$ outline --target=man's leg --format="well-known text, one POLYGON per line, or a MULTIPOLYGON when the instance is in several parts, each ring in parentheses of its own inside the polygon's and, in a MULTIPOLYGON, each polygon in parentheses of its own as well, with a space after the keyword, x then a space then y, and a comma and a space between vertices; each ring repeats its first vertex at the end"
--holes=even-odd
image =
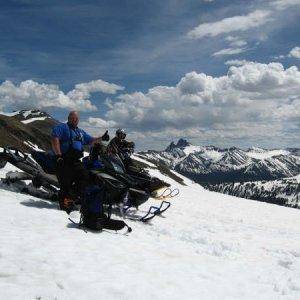
POLYGON ((89 171, 85 169, 81 161, 74 163, 73 176, 73 178, 75 183, 77 192, 78 192, 78 196, 82 198, 84 194, 86 187, 91 184, 90 180, 89 171))
POLYGON ((59 167, 57 170, 56 174, 59 182, 60 188, 59 196, 59 200, 60 210, 64 210, 68 213, 73 210, 74 206, 74 202, 72 198, 71 197, 70 191, 74 175, 73 176, 74 172, 72 171, 72 167, 68 165, 64 165, 63 167, 59 167))

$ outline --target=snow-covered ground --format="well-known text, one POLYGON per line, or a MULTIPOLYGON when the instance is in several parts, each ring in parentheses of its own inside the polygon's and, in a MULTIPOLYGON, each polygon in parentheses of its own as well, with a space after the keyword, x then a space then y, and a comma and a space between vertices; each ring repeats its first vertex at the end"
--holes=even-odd
MULTIPOLYGON (((157 217, 149 224, 128 221, 134 232, 126 235, 111 232, 93 233, 77 229, 71 223, 64 212, 57 210, 56 204, 6 190, 0 188, 0 206, 1 210, 0 227, 0 299, 282 299, 300 299, 300 210, 293 209, 234 197, 208 191, 186 179, 187 186, 181 186, 167 178, 176 187, 180 188, 181 193, 176 199, 172 199, 172 206, 163 217, 157 217)), ((14 168, 8 164, 4 170, 0 170, 0 177, 4 176, 5 172, 14 168)), ((73 219, 78 218, 78 213, 74 212, 73 219)), ((156 176, 159 171, 151 170, 156 176)), ((147 203, 141 210, 146 210, 147 203)), ((150 201, 157 204, 157 200, 150 201)))
POLYGON ((20 113, 18 112, 20 111, 13 112, 7 113, 9 112, 4 112, 0 111, 0 115, 2 115, 10 117, 14 116, 20 113))
POLYGON ((290 152, 286 150, 277 149, 279 150, 274 149, 276 150, 262 150, 261 152, 252 150, 251 152, 251 150, 245 153, 248 155, 248 156, 259 160, 262 160, 270 158, 274 156, 282 155, 286 155, 290 154, 290 152))
POLYGON ((23 124, 27 124, 31 123, 35 121, 44 121, 44 120, 48 118, 46 117, 34 117, 36 118, 32 118, 21 121, 23 124))

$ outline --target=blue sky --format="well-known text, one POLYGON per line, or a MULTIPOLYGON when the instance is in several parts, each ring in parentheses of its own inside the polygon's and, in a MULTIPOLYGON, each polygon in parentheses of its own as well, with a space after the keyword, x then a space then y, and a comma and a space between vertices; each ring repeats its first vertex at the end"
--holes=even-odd
MULTIPOLYGON (((0 87, 0 108, 7 110, 26 108, 30 105, 46 110, 63 121, 74 100, 74 109, 80 103, 83 126, 96 133, 108 127, 113 131, 115 126, 125 127, 141 148, 159 148, 180 137, 190 138, 194 143, 209 144, 247 146, 254 144, 266 147, 298 145, 299 122, 296 115, 290 116, 286 111, 298 109, 299 103, 296 87, 291 87, 287 78, 286 88, 281 86, 280 80, 290 73, 286 71, 293 66, 299 67, 298 49, 300 45, 299 30, 300 4, 298 0, 246 1, 197 0, 191 1, 170 0, 164 1, 105 1, 7 0, 0 3, 0 82, 9 81, 12 85, 0 87), (245 62, 252 62, 252 69, 247 72, 269 74, 278 79, 277 85, 269 87, 282 91, 282 102, 261 91, 261 83, 257 82, 255 97, 244 94, 248 87, 235 93, 233 98, 246 99, 242 106, 230 103, 228 92, 225 100, 220 98, 221 93, 215 85, 223 75, 227 76, 229 68, 246 68, 245 62), (92 88, 80 87, 80 93, 84 89, 86 99, 76 98, 61 101, 61 95, 54 99, 51 85, 56 85, 63 97, 78 84, 92 82, 101 79, 101 83, 97 82, 92 88), (206 92, 198 89, 202 84, 198 74, 210 75, 215 81, 214 86, 217 90, 212 93, 210 84, 205 85, 206 92), (186 83, 187 79, 198 87, 187 90, 176 89, 181 79, 186 83), (40 99, 41 95, 37 92, 42 84, 46 85, 48 102, 40 99), (186 114, 174 122, 168 121, 178 108, 186 114), (103 92, 103 81, 122 87, 103 92), (268 124, 272 123, 278 126, 270 142, 268 124), (236 134, 232 124, 240 124, 241 128, 246 128, 243 134, 236 134), (271 61, 283 65, 283 72, 268 65, 271 61), (278 111, 277 119, 267 114, 266 108, 278 111), (171 95, 179 99, 160 106, 171 95), (159 86, 170 87, 174 89, 162 94, 159 86), (247 110, 240 120, 235 117, 236 113, 247 110), (198 114, 191 114, 190 106, 195 107, 198 114), (164 115, 151 118, 163 111, 166 115, 164 123, 164 115), (257 98, 265 100, 264 106, 258 102, 257 98), (90 101, 91 105, 85 107, 84 100, 90 101), (236 112, 229 118, 227 111, 236 112), (22 101, 16 98, 16 94, 21 95, 22 101), (186 76, 192 72, 196 73, 192 76, 186 76), (247 103, 249 99, 256 105, 247 103), (154 88, 155 93, 148 92, 154 88), (208 101, 207 92, 211 94, 208 101), (254 64, 261 63, 262 67, 254 64)), ((236 73, 246 71, 241 69, 236 71, 234 78, 240 78, 236 73)))

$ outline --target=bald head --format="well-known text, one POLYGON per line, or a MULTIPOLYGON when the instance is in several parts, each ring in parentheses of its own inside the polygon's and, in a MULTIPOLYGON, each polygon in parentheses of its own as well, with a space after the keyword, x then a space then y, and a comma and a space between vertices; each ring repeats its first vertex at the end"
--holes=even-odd
POLYGON ((77 126, 79 122, 79 115, 77 111, 71 111, 68 116, 68 123, 74 127, 78 127, 77 126))

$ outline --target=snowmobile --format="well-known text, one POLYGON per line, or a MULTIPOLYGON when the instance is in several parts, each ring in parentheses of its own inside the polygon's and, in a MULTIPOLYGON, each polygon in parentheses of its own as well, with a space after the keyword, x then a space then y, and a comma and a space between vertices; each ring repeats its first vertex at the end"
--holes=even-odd
POLYGON ((137 166, 133 161, 131 157, 134 151, 134 143, 130 142, 127 142, 127 146, 121 149, 114 146, 113 151, 108 145, 107 149, 103 150, 103 146, 99 144, 94 145, 91 149, 89 159, 90 157, 90 161, 97 162, 101 162, 105 165, 105 170, 114 176, 116 176, 119 174, 123 174, 121 180, 131 181, 130 185, 134 185, 148 193, 152 196, 154 193, 156 191, 163 188, 169 188, 170 184, 156 177, 150 176, 149 172, 142 168, 137 166))
MULTIPOLYGON (((153 205, 147 210, 143 216, 131 213, 133 208, 137 208, 149 199, 150 193, 140 188, 138 183, 134 179, 127 175, 120 159, 116 157, 110 156, 105 159, 105 165, 95 168, 89 168, 92 181, 97 185, 104 186, 106 191, 103 203, 110 214, 113 207, 118 207, 121 215, 126 218, 147 222, 155 216, 160 214, 170 207, 170 202, 163 201, 159 207, 153 205)), ((0 167, 2 168, 9 162, 24 172, 9 172, 6 177, 2 182, 8 185, 13 185, 18 187, 19 191, 49 200, 57 201, 58 197, 58 182, 55 174, 53 158, 47 153, 40 151, 32 151, 30 155, 26 154, 18 149, 10 147, 6 147, 0 155, 0 167), (31 180, 31 184, 26 184, 25 180, 31 180)), ((74 198, 78 197, 75 185, 73 194, 74 198)), ((80 203, 80 198, 76 201, 80 203)))
MULTIPOLYGON (((161 200, 162 199, 176 197, 179 193, 179 189, 170 189, 170 184, 156 177, 150 176, 149 172, 134 163, 131 157, 134 152, 135 143, 123 140, 121 144, 122 146, 112 143, 109 144, 106 153, 111 153, 121 161, 124 170, 133 180, 137 182, 140 188, 146 190, 150 193, 151 197, 161 200)), ((97 149, 95 149, 96 154, 93 155, 99 156, 97 153, 97 149)), ((102 153, 101 158, 104 157, 102 153)))

